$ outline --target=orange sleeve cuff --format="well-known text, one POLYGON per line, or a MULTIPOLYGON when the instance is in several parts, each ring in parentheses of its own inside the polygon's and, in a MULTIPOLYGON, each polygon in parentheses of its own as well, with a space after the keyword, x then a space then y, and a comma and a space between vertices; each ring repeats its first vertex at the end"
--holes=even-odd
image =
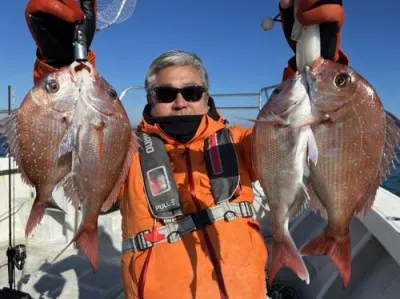
POLYGON ((325 4, 327 5, 322 5, 312 9, 308 10, 307 11, 307 7, 299 7, 296 15, 299 22, 304 26, 317 25, 328 22, 338 22, 340 28, 343 24, 344 20, 344 15, 343 6, 336 4, 325 4))
POLYGON ((347 55, 340 49, 338 49, 338 60, 336 62, 346 65, 349 65, 349 59, 347 55))
POLYGON ((296 65, 296 56, 293 56, 288 60, 287 67, 285 67, 283 73, 282 78, 282 82, 286 81, 286 80, 294 74, 295 74, 297 68, 296 65))
MULTIPOLYGON (((33 74, 34 84, 38 83, 41 79, 49 73, 59 70, 47 64, 42 60, 39 58, 38 51, 36 54, 36 60, 34 66, 34 70, 33 74)), ((90 50, 88 52, 88 60, 94 67, 95 65, 96 53, 90 50)))
POLYGON ((293 75, 294 75, 295 71, 289 66, 288 66, 285 68, 284 69, 282 77, 282 82, 286 81, 289 78, 293 75))

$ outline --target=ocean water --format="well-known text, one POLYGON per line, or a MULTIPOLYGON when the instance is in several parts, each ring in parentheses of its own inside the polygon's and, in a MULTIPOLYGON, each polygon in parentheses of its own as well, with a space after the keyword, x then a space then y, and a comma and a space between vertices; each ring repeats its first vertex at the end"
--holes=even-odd
POLYGON ((400 197, 400 150, 398 149, 397 148, 397 153, 398 161, 393 162, 394 166, 391 169, 390 176, 389 174, 385 181, 381 184, 382 187, 400 197))
MULTIPOLYGON (((387 190, 395 194, 400 197, 400 148, 397 148, 396 151, 397 157, 397 161, 394 161, 390 173, 384 182, 382 182, 381 186, 387 190)), ((388 111, 385 112, 396 122, 398 128, 399 127, 400 129, 400 119, 398 118, 393 114, 388 111)))

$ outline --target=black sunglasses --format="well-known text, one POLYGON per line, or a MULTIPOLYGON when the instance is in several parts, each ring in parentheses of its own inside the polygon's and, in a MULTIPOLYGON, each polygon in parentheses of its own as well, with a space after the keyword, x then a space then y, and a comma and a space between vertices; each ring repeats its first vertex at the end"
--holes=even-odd
POLYGON ((161 86, 159 87, 155 87, 153 90, 159 102, 164 103, 169 103, 174 102, 179 92, 187 102, 198 102, 202 98, 203 94, 206 90, 203 86, 187 86, 182 88, 178 88, 167 86, 161 86))

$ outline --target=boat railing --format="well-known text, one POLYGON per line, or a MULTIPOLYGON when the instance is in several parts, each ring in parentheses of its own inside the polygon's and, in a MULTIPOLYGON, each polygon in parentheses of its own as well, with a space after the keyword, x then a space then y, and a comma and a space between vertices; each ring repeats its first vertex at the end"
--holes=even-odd
POLYGON ((211 94, 211 95, 214 99, 217 98, 234 98, 238 99, 245 98, 256 98, 258 102, 257 105, 249 106, 217 106, 217 109, 222 110, 233 110, 248 109, 252 110, 254 109, 261 110, 263 106, 265 103, 263 99, 267 100, 270 96, 272 90, 276 88, 279 85, 270 85, 272 86, 268 86, 261 88, 258 92, 248 93, 221 93, 211 94))

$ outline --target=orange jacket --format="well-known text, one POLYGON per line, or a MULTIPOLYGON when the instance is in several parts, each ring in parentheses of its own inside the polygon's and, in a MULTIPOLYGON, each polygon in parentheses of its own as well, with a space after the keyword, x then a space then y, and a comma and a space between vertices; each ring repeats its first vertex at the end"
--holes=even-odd
MULTIPOLYGON (((199 231, 184 235, 183 240, 173 244, 163 243, 143 252, 125 252, 122 257, 122 270, 126 298, 140 298, 139 293, 145 298, 219 298, 220 292, 215 276, 217 275, 210 258, 213 254, 217 256, 218 263, 229 298, 264 298, 266 293, 265 270, 267 255, 265 244, 258 231, 257 221, 239 218, 229 223, 220 221, 199 231), (205 240, 207 236, 211 240, 212 248, 210 253, 205 240), (144 289, 139 291, 140 281, 144 281, 144 289)), ((196 213, 196 208, 190 191, 194 191, 196 197, 200 202, 202 209, 214 206, 214 201, 204 159, 203 148, 205 138, 225 126, 221 118, 217 121, 205 114, 195 136, 186 146, 175 141, 165 134, 157 124, 151 125, 143 119, 138 129, 147 133, 158 135, 164 140, 181 198, 184 214, 196 213), (189 175, 185 157, 187 150, 193 172, 189 175), (195 183, 194 190, 190 190, 188 178, 192 174, 195 183)), ((123 238, 135 235, 144 230, 153 228, 154 219, 150 212, 144 195, 138 156, 136 156, 130 169, 123 198, 119 203, 123 219, 122 224, 123 238)), ((250 140, 251 130, 234 126, 229 129, 238 154, 241 182, 241 195, 232 202, 253 201, 254 195, 251 187, 250 162, 250 140)), ((157 220, 155 227, 162 226, 157 220)))
MULTIPOLYGON (((344 11, 340 1, 308 0, 296 0, 298 4, 298 8, 296 16, 299 22, 304 26, 317 25, 321 25, 321 55, 326 59, 330 59, 338 63, 347 64, 349 63, 348 58, 344 52, 340 49, 341 33, 341 29, 344 23, 344 11), (335 31, 332 30, 336 27, 335 31), (324 28, 328 26, 330 28, 324 28)), ((296 48, 295 42, 290 39, 290 35, 294 21, 293 8, 288 9, 280 9, 283 29, 288 43, 294 52, 296 48)), ((295 56, 288 60, 288 66, 284 69, 282 81, 284 81, 292 75, 297 70, 295 56)))
MULTIPOLYGON (((162 243, 143 251, 122 253, 121 266, 124 292, 127 299, 142 298, 220 298, 221 276, 229 299, 240 298, 266 298, 266 285, 265 268, 268 255, 264 240, 259 232, 258 223, 251 218, 238 218, 231 222, 219 221, 200 230, 184 235, 182 240, 174 243, 162 243), (213 258, 217 261, 215 268, 212 262, 213 258)), ((193 200, 199 200, 202 209, 214 206, 214 201, 204 159, 203 148, 205 138, 225 126, 222 118, 216 120, 205 114, 194 138, 186 144, 192 171, 189 174, 185 156, 185 145, 173 140, 163 132, 157 124, 151 125, 143 119, 137 129, 142 131, 160 136, 164 141, 179 192, 183 210, 186 215, 197 211, 193 200), (190 189, 188 181, 190 175, 193 179, 195 188, 190 189)), ((120 200, 123 238, 131 237, 144 230, 150 230, 163 224, 155 220, 150 212, 145 195, 138 154, 135 154, 120 200)), ((251 173, 250 146, 251 130, 235 126, 229 129, 237 153, 240 172, 241 194, 232 202, 247 201, 253 202, 254 195, 250 182, 255 179, 251 173)), ((43 74, 47 71, 42 68, 43 62, 35 63, 35 74, 43 74)))

